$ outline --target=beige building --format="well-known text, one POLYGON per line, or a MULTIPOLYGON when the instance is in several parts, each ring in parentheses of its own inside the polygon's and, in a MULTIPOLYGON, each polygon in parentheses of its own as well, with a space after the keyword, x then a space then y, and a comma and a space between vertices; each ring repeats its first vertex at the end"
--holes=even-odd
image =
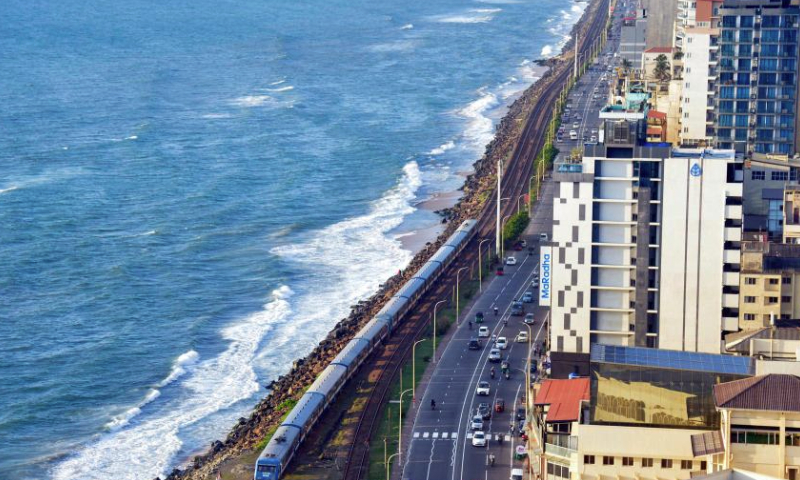
POLYGON ((726 446, 722 461, 722 468, 738 468, 790 480, 800 479, 800 387, 800 377, 782 374, 770 374, 721 384, 714 387, 714 397, 716 408, 721 414, 721 430, 726 446))
POLYGON ((743 330, 753 330, 769 326, 772 319, 800 319, 800 245, 754 242, 742 242, 739 302, 739 327, 743 330))
POLYGON ((783 243, 800 244, 800 185, 787 184, 784 188, 783 197, 784 202, 783 209, 783 235, 782 237, 783 243))

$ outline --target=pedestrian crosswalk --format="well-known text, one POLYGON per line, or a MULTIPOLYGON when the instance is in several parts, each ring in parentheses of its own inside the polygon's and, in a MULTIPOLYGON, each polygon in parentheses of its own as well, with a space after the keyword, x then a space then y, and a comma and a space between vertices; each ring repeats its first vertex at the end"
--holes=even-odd
MULTIPOLYGON (((432 440, 458 440, 458 433, 456 432, 420 431, 413 431, 413 439, 432 440)), ((500 434, 487 432, 487 439, 497 441, 502 437, 503 441, 510 442, 511 440, 511 435, 507 434, 500 434)), ((471 439, 474 432, 469 432, 465 435, 467 439, 471 439)))

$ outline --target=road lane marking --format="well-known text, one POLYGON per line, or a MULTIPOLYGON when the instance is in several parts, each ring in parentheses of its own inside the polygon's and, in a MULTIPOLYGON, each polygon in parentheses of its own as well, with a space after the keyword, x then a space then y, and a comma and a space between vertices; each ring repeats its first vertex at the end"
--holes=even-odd
POLYGON ((420 433, 418 432, 414 432, 413 437, 414 438, 419 438, 420 433))
POLYGON ((442 435, 442 439, 447 439, 448 437, 448 432, 443 432, 442 435))
POLYGON ((423 438, 427 439, 428 437, 429 439, 429 432, 424 432, 423 434, 423 438))
POLYGON ((437 439, 439 437, 439 433, 437 432, 433 432, 432 437, 433 439, 437 439))

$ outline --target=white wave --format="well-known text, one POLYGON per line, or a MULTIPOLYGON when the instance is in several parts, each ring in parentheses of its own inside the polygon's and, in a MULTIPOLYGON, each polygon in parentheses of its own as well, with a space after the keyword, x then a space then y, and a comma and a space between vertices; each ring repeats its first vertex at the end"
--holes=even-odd
POLYGON ((511 5, 524 3, 523 1, 519 0, 475 0, 479 3, 489 4, 502 5, 511 5))
POLYGON ((144 399, 140 403, 121 414, 115 417, 105 425, 105 429, 113 431, 118 430, 130 424, 130 421, 141 413, 144 406, 152 402, 160 396, 161 392, 156 389, 150 389, 144 399))
POLYGON ((281 79, 273 82, 268 85, 272 86, 279 85, 285 83, 286 80, 285 79, 281 79))
POLYGON ((413 51, 418 44, 418 40, 398 40, 391 42, 375 45, 368 47, 369 51, 377 53, 396 52, 406 52, 413 51))
POLYGON ((202 118, 207 119, 225 119, 230 118, 233 116, 231 114, 225 113, 213 113, 209 114, 206 114, 202 115, 202 118))
POLYGON ((123 140, 137 140, 138 138, 138 136, 136 135, 132 135, 127 137, 123 140))
POLYGON ((187 368, 196 363, 199 358, 199 354, 194 350, 190 350, 176 358, 170 373, 163 381, 159 383, 159 387, 163 387, 172 383, 187 372, 187 368))
POLYGON ((408 24, 406 24, 399 28, 402 30, 409 30, 414 28, 414 25, 410 23, 408 24))
POLYGON ((451 140, 433 149, 429 152, 429 155, 440 155, 451 149, 455 147, 455 143, 451 140))
POLYGON ((243 107, 258 107, 275 101, 275 99, 268 95, 247 95, 249 96, 244 96, 231 100, 231 103, 236 106, 243 107))
POLYGON ((19 190, 19 186, 13 185, 15 186, 12 186, 0 189, 0 194, 1 194, 17 190, 18 188, 19 190))
POLYGON ((553 46, 551 45, 545 45, 542 49, 540 53, 541 56, 547 58, 553 55, 553 46))
POLYGON ((471 9, 466 12, 452 15, 441 15, 430 17, 431 20, 440 23, 457 23, 464 24, 487 23, 491 21, 497 13, 503 10, 499 8, 480 8, 478 9, 471 9))
POLYGON ((267 89, 267 91, 278 93, 292 90, 296 87, 290 85, 288 86, 270 89, 267 89))
MULTIPOLYGON (((265 335, 279 323, 284 323, 291 312, 288 300, 293 292, 288 286, 282 286, 272 292, 271 299, 261 311, 254 313, 224 329, 220 334, 228 343, 227 348, 217 356, 198 363, 196 353, 188 352, 177 359, 170 374, 162 384, 168 380, 179 388, 178 394, 172 396, 153 412, 131 409, 130 417, 141 416, 135 424, 120 417, 119 425, 55 467, 53 474, 54 480, 99 480, 111 478, 130 480, 150 480, 156 476, 164 476, 175 464, 175 456, 183 445, 178 433, 200 421, 245 399, 251 398, 260 388, 252 365, 259 345, 265 335), (178 384, 174 380, 185 373, 187 378, 178 384), (192 368, 185 372, 191 363, 192 368)), ((289 350, 288 355, 295 355, 297 351, 289 350)), ((233 418, 227 418, 226 429, 233 418)))
POLYGON ((498 96, 485 86, 478 90, 479 98, 458 111, 459 115, 467 119, 467 125, 464 132, 464 136, 474 153, 480 156, 484 151, 486 145, 493 139, 493 120, 488 116, 488 112, 499 104, 498 96))

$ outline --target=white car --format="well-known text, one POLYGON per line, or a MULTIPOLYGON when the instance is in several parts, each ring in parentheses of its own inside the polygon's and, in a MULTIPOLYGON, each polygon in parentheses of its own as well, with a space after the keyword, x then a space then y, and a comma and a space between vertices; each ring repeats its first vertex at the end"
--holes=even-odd
POLYGON ((545 242, 549 241, 549 238, 547 233, 540 233, 539 238, 540 242, 545 242))
POLYGON ((501 353, 499 349, 495 348, 494 348, 490 350, 490 351, 488 359, 489 362, 500 362, 501 358, 501 353))
POLYGON ((505 350, 507 348, 508 344, 506 337, 498 337, 497 341, 495 343, 496 347, 501 350, 505 350))
POLYGON ((481 338, 488 338, 490 333, 489 328, 485 326, 481 326, 478 331, 478 337, 481 338))
POLYGON ((485 381, 480 381, 477 386, 476 389, 476 395, 483 396, 489 396, 490 394, 490 386, 489 382, 485 381))
POLYGON ((523 478, 523 470, 518 468, 516 468, 511 470, 511 473, 510 480, 522 480, 523 478))
POLYGON ((573 129, 579 129, 580 127, 580 123, 576 121, 576 122, 573 123, 572 126, 573 129))
POLYGON ((473 435, 472 440, 472 445, 476 447, 485 447, 486 445, 486 436, 484 432, 480 431, 476 431, 473 435))
POLYGON ((515 338, 516 343, 524 343, 528 342, 528 333, 525 331, 520 331, 515 338))
POLYGON ((477 415, 472 418, 472 420, 470 424, 470 428, 473 430, 481 431, 483 430, 484 422, 482 417, 483 416, 477 415))
POLYGON ((517 263, 516 257, 510 256, 506 259, 506 265, 516 265, 517 263))
POLYGON ((538 278, 534 277, 532 281, 530 283, 530 287, 534 289, 539 287, 539 282, 538 278))

